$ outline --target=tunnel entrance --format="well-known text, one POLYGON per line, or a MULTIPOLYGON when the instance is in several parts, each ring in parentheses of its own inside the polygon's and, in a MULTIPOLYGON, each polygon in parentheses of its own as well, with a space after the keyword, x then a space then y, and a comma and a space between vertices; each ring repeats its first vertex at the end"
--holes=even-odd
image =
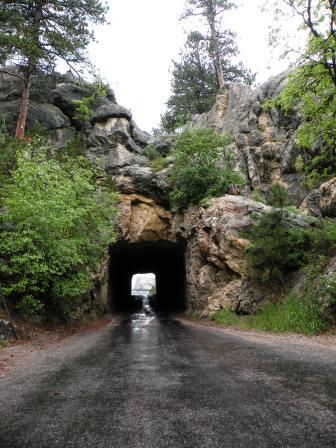
POLYGON ((110 248, 110 303, 113 310, 121 312, 129 312, 136 311, 139 305, 136 298, 136 295, 132 295, 132 280, 134 275, 152 273, 155 277, 155 294, 152 295, 151 303, 154 310, 160 312, 179 312, 184 311, 186 306, 185 299, 185 246, 183 242, 174 243, 166 241, 159 241, 157 242, 151 242, 131 243, 119 242, 110 248))

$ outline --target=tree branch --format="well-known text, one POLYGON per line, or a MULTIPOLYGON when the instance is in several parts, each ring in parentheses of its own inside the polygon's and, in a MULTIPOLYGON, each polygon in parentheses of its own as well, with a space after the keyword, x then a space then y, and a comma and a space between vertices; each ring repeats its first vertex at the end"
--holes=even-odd
POLYGON ((6 70, 2 68, 0 68, 0 74, 3 73, 1 74, 6 74, 11 76, 16 77, 22 80, 23 81, 24 81, 24 77, 16 73, 11 72, 6 70))

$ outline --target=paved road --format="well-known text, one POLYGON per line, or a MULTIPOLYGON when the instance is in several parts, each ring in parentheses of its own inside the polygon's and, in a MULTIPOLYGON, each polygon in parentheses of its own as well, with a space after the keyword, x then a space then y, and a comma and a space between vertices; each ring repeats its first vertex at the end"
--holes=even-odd
POLYGON ((2 381, 0 387, 0 448, 108 447, 113 448, 181 448, 219 447, 223 448, 304 447, 336 447, 336 366, 335 351, 327 348, 260 343, 220 330, 185 324, 173 319, 148 317, 141 314, 82 338, 72 347, 57 349, 35 365, 2 381))

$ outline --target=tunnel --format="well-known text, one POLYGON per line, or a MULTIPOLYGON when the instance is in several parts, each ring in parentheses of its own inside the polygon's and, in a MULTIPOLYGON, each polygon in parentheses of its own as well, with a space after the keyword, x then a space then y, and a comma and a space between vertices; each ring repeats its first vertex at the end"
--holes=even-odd
POLYGON ((144 242, 136 243, 118 242, 110 248, 110 273, 109 277, 110 281, 110 306, 113 311, 122 312, 128 312, 135 311, 137 305, 134 296, 131 295, 132 283, 132 277, 136 274, 151 273, 155 274, 156 280, 156 294, 152 299, 153 309, 158 312, 184 312, 186 305, 185 282, 186 282, 185 261, 185 246, 183 242, 174 243, 166 241, 159 241, 157 242, 144 242))

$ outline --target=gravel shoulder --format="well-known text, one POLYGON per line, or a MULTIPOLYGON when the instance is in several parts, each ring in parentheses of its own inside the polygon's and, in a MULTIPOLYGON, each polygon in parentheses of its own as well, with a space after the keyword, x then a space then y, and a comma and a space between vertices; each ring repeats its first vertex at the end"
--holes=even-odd
POLYGON ((67 326, 61 325, 49 330, 37 325, 26 323, 28 322, 16 322, 16 331, 20 325, 21 336, 17 342, 10 342, 8 346, 0 347, 0 379, 17 372, 21 372, 34 366, 38 363, 48 359, 50 354, 64 350, 69 351, 76 351, 79 347, 84 348, 94 336, 100 334, 103 328, 109 326, 119 323, 120 319, 119 316, 107 316, 101 319, 79 322, 75 322, 67 326))
POLYGON ((331 350, 336 352, 336 328, 330 331, 320 335, 314 336, 307 336, 302 334, 292 333, 278 333, 261 331, 257 330, 243 329, 233 326, 225 326, 217 324, 212 321, 203 319, 197 320, 184 317, 180 317, 177 319, 185 324, 197 327, 203 327, 205 328, 223 332, 229 335, 237 336, 252 342, 270 345, 300 345, 315 348, 330 348, 331 350))

